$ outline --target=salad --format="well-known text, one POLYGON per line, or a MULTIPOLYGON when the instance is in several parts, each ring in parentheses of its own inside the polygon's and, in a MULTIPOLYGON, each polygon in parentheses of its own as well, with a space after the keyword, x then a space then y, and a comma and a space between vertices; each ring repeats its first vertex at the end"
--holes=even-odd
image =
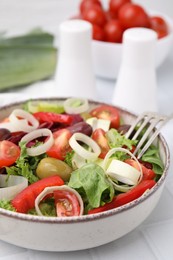
POLYGON ((112 106, 103 104, 92 106, 86 99, 70 98, 63 101, 28 101, 20 108, 14 109, 8 117, 0 120, 0 208, 2 208, 20 213, 51 217, 64 217, 94 214, 112 209, 126 204, 140 197, 154 186, 163 172, 164 166, 159 153, 159 148, 155 145, 151 145, 139 161, 133 154, 134 149, 141 137, 137 140, 126 139, 125 134, 130 126, 124 123, 121 117, 118 109, 112 106))

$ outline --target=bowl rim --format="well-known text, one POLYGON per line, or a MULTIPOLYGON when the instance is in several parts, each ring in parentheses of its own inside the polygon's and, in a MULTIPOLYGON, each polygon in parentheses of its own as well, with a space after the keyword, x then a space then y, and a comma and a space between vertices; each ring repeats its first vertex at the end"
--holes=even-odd
MULTIPOLYGON (((168 171, 170 164, 170 153, 168 145, 165 139, 162 135, 163 134, 159 134, 158 138, 163 145, 166 160, 165 163, 165 167, 163 172, 162 175, 157 183, 147 192, 137 199, 131 202, 119 207, 106 211, 95 214, 78 216, 70 217, 67 218, 63 217, 54 217, 38 216, 27 214, 20 213, 0 208, 0 216, 11 218, 18 220, 33 222, 37 223, 58 224, 66 224, 95 221, 115 215, 123 213, 123 212, 133 208, 143 202, 147 199, 158 190, 159 187, 163 184, 168 173, 168 171)), ((23 104, 28 101, 58 101, 56 100, 62 101, 68 98, 69 97, 63 98, 56 97, 50 98, 52 97, 48 98, 35 98, 23 100, 19 102, 10 103, 10 104, 0 107, 0 113, 2 109, 3 110, 7 110, 15 106, 19 106, 23 104)), ((132 117, 136 117, 136 115, 128 110, 121 107, 110 104, 110 105, 115 107, 119 109, 120 111, 125 113, 132 117)), ((89 102, 90 103, 94 105, 98 105, 102 104, 104 105, 108 105, 107 103, 103 102, 95 101, 90 99, 89 102)))

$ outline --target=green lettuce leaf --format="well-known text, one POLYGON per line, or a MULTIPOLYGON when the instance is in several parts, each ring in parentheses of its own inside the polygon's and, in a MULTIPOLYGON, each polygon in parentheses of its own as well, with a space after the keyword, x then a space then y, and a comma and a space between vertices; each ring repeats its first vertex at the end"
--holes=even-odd
POLYGON ((78 191, 81 196, 83 199, 85 207, 85 212, 90 209, 99 207, 100 206, 112 200, 114 195, 114 190, 113 186, 108 180, 105 174, 103 169, 98 165, 94 163, 90 163, 85 165, 72 173, 70 180, 68 184, 71 188, 73 188, 78 191))
MULTIPOLYGON (((136 140, 132 140, 128 139, 123 135, 122 135, 115 129, 111 129, 106 133, 107 141, 108 139, 108 144, 111 149, 113 148, 124 147, 129 150, 131 150, 133 145, 136 145, 137 141, 136 140)), ((124 160, 129 156, 123 152, 119 151, 120 152, 116 152, 114 156, 113 154, 113 157, 119 160, 124 160)))
POLYGON ((151 163, 153 167, 153 171, 157 174, 161 175, 163 173, 164 167, 163 163, 160 157, 159 150, 156 146, 153 145, 152 144, 144 154, 141 159, 142 159, 142 161, 151 163))
MULTIPOLYGON (((54 200, 50 199, 48 199, 45 201, 40 203, 39 206, 40 209, 43 215, 49 217, 56 217, 56 212, 54 200)), ((29 210, 28 214, 34 215, 38 215, 34 207, 33 209, 29 210)))
POLYGON ((4 200, 0 200, 0 208, 2 208, 6 210, 15 211, 17 211, 15 209, 12 205, 10 201, 4 200))

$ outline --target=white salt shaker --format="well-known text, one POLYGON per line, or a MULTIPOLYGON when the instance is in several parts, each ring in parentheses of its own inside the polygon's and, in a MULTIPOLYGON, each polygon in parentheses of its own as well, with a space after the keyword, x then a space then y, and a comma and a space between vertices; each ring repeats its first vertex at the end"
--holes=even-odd
POLYGON ((56 83, 56 95, 63 97, 77 97, 95 99, 96 95, 96 87, 94 73, 93 71, 92 58, 91 42, 92 38, 92 27, 90 23, 85 21, 79 20, 70 20, 63 22, 60 26, 60 31, 59 54, 55 79, 56 83))
POLYGON ((155 66, 155 52, 156 48, 157 34, 152 30, 144 28, 132 28, 125 31, 123 37, 123 52, 122 61, 119 73, 115 87, 113 97, 112 103, 121 107, 126 108, 137 114, 141 113, 145 111, 150 111, 157 112, 158 107, 157 102, 157 86, 155 66))

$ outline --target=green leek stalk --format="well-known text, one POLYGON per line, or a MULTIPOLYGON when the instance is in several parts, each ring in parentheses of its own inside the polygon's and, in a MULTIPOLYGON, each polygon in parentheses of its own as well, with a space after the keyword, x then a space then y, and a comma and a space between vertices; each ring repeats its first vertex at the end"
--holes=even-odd
POLYGON ((11 88, 16 87, 27 85, 37 81, 45 79, 50 77, 54 74, 56 66, 57 54, 57 50, 53 46, 53 37, 51 34, 38 30, 23 36, 7 38, 1 37, 0 40, 0 91, 5 91, 11 88))

